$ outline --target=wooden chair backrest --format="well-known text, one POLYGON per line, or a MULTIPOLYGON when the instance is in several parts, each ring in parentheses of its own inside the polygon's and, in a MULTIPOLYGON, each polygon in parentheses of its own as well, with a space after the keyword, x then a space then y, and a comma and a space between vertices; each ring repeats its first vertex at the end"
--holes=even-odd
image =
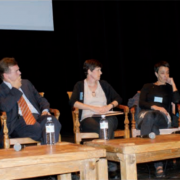
MULTIPOLYGON (((79 116, 79 109, 77 108, 72 108, 72 113, 73 125, 73 129, 74 135, 77 131, 78 132, 80 133, 80 129, 79 116)), ((70 99, 72 95, 72 91, 68 91, 67 93, 69 98, 70 99)))
POLYGON ((69 98, 70 99, 72 95, 72 91, 68 91, 67 93, 69 98))
MULTIPOLYGON (((80 132, 80 128, 79 115, 79 109, 77 108, 73 108, 72 111, 73 126, 73 130, 75 137, 75 143, 80 144, 80 143, 82 140, 83 139, 90 139, 99 138, 99 135, 96 133, 92 132, 88 133, 90 132, 80 132)), ((129 108, 127 106, 119 105, 118 108, 123 109, 125 113, 125 122, 124 120, 125 129, 123 130, 115 130, 114 133, 114 137, 122 137, 129 138, 130 136, 129 126, 129 122, 128 118, 129 108)), ((69 98, 70 99, 72 95, 72 91, 68 91, 67 93, 69 98)))
POLYGON ((39 92, 39 93, 43 98, 45 93, 44 92, 39 92))

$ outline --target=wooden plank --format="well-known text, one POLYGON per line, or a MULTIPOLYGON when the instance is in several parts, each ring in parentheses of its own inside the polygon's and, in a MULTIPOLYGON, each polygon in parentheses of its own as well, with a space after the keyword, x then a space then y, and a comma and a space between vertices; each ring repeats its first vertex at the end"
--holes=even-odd
POLYGON ((62 174, 57 176, 57 180, 71 180, 71 173, 66 174, 68 173, 64 174, 62 174))
MULTIPOLYGON (((35 177, 45 176, 50 175, 58 175, 58 180, 66 180, 64 179, 71 180, 71 172, 75 172, 80 171, 81 176, 81 180, 89 180, 94 179, 101 176, 97 172, 97 163, 100 157, 106 157, 106 150, 104 149, 96 148, 87 146, 68 143, 59 143, 52 146, 47 145, 26 147, 22 150, 17 152, 12 149, 6 149, 0 150, 0 169, 1 179, 5 180, 20 179, 35 177)), ((106 175, 107 166, 106 164, 106 169, 103 169, 106 175)))
POLYGON ((9 138, 10 144, 11 145, 13 145, 17 143, 24 144, 34 144, 32 143, 37 144, 41 142, 37 141, 36 141, 30 138, 11 138, 10 140, 9 138))
POLYGON ((106 171, 108 168, 107 163, 107 159, 105 158, 100 158, 98 162, 97 163, 97 180, 108 180, 108 171, 106 171))
POLYGON ((123 130, 115 130, 114 133, 114 137, 121 137, 125 136, 125 131, 123 130))
POLYGON ((107 152, 106 158, 109 160, 113 161, 120 162, 121 160, 118 155, 120 153, 115 153, 107 152))
POLYGON ((58 146, 60 145, 48 147, 47 145, 41 146, 26 147, 21 151, 17 152, 12 149, 6 149, 0 151, 0 168, 14 167, 17 166, 28 165, 40 163, 46 163, 59 162, 72 161, 85 159, 89 159, 93 157, 95 158, 102 157, 106 157, 106 150, 104 149, 98 149, 91 147, 81 145, 77 145, 71 144, 70 145, 58 146))
POLYGON ((96 170, 97 172, 96 165, 96 159, 92 160, 84 160, 80 167, 80 179, 83 180, 96 180, 96 170))
POLYGON ((83 139, 87 139, 90 138, 88 139, 95 138, 99 138, 99 135, 96 133, 80 133, 81 138, 83 139))
POLYGON ((120 170, 121 168, 121 180, 137 180, 137 172, 136 159, 136 155, 134 154, 126 155, 128 154, 119 154, 121 161, 120 170))
POLYGON ((149 152, 158 151, 167 150, 180 148, 180 141, 175 141, 177 142, 166 142, 158 143, 152 144, 154 143, 141 145, 128 146, 122 147, 122 153, 127 154, 138 153, 149 152))
POLYGON ((120 139, 115 139, 107 141, 108 140, 94 140, 90 142, 89 141, 84 143, 86 145, 90 146, 103 148, 107 150, 109 152, 116 152, 129 154, 132 153, 138 153, 156 150, 173 149, 180 147, 180 134, 173 134, 169 135, 157 135, 155 139, 143 138, 138 138, 120 139))
POLYGON ((80 171, 80 167, 82 163, 82 161, 75 161, 70 162, 60 162, 56 163, 40 164, 36 164, 32 165, 15 167, 7 168, 0 169, 1 178, 2 180, 19 179, 34 177, 37 177, 50 175, 61 174, 80 171))
POLYGON ((65 174, 73 172, 82 171, 82 166, 83 168, 83 173, 89 173, 89 176, 85 174, 83 175, 86 177, 93 176, 94 175, 95 178, 96 174, 96 167, 93 172, 87 172, 91 170, 89 164, 87 168, 87 164, 86 166, 84 165, 91 162, 94 163, 95 161, 94 159, 90 159, 88 160, 83 160, 67 162, 63 162, 44 164, 40 164, 25 166, 14 167, 8 168, 0 169, 1 179, 5 180, 16 179, 20 179, 33 177, 37 177, 50 175, 61 174, 65 174), (91 174, 92 173, 94 174, 92 176, 91 174), (85 169, 88 168, 87 170, 85 169))
POLYGON ((152 161, 163 160, 169 159, 178 158, 180 157, 180 149, 172 149, 174 150, 169 150, 159 151, 151 152, 136 154, 136 159, 137 163, 152 162, 152 161))

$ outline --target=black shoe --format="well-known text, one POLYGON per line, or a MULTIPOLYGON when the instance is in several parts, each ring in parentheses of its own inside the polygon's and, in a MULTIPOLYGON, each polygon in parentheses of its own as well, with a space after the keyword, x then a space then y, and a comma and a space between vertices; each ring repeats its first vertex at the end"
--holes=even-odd
POLYGON ((118 171, 109 171, 108 173, 109 179, 120 179, 120 172, 118 171))
POLYGON ((164 172, 162 167, 158 167, 160 168, 156 168, 156 173, 155 171, 156 178, 164 178, 165 176, 164 172))

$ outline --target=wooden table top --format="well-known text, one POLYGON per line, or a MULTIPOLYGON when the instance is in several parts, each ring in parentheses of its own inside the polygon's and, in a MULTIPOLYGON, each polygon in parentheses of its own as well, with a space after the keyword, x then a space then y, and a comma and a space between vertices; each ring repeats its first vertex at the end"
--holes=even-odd
POLYGON ((32 146, 26 147, 20 151, 16 151, 12 148, 8 149, 1 149, 0 152, 0 168, 11 167, 25 165, 29 165, 41 163, 64 162, 62 161, 73 161, 87 159, 103 157, 106 157, 106 150, 104 149, 82 145, 66 142, 61 142, 52 146, 48 145, 32 146))
POLYGON ((119 139, 103 140, 99 140, 101 139, 86 142, 83 144, 93 147, 97 147, 104 148, 108 151, 106 152, 113 152, 127 154, 136 153, 140 153, 154 151, 171 149, 175 149, 180 148, 180 134, 169 134, 167 135, 157 135, 155 139, 145 138, 133 138, 119 139))

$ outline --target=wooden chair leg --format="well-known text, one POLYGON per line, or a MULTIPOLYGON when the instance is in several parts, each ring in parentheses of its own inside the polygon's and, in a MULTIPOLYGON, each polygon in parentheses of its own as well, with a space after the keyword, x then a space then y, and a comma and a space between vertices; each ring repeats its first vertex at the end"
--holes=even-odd
POLYGON ((131 122, 131 137, 135 137, 134 133, 133 135, 135 129, 136 129, 135 115, 135 108, 131 108, 132 121, 131 122))
POLYGON ((125 110, 125 122, 124 120, 125 128, 125 138, 130 138, 130 134, 129 125, 129 121, 128 116, 129 110, 125 110))
POLYGON ((10 142, 8 134, 8 130, 6 120, 4 117, 3 122, 4 120, 3 126, 4 124, 3 134, 4 132, 4 147, 5 149, 9 149, 10 147, 10 142))

